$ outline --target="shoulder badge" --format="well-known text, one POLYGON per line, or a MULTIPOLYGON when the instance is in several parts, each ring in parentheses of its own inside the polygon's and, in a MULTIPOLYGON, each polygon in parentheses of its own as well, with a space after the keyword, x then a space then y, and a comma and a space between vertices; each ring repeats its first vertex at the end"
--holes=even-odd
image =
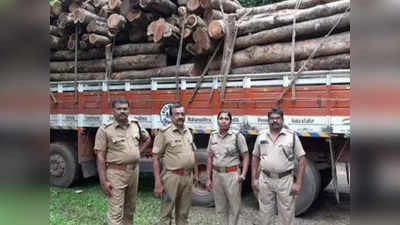
POLYGON ((109 120, 111 121, 108 121, 104 123, 103 124, 104 128, 105 128, 111 125, 112 123, 113 125, 113 120, 109 120))
POLYGON ((167 125, 167 126, 160 129, 161 132, 164 132, 168 130, 171 126, 171 124, 167 125))

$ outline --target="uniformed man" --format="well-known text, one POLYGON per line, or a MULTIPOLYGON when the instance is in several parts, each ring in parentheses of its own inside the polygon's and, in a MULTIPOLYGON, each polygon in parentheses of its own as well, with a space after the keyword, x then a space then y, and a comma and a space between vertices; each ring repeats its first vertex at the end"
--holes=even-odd
POLYGON ((108 202, 108 207, 107 220, 109 225, 129 225, 133 224, 133 216, 135 212, 139 170, 138 166, 140 155, 150 143, 151 139, 147 131, 141 127, 137 120, 128 120, 129 112, 129 102, 124 99, 117 99, 112 102, 113 121, 101 126, 97 131, 94 148, 97 155, 97 162, 98 172, 102 190, 106 197, 108 202))
POLYGON ((196 147, 193 141, 193 137, 189 129, 184 126, 185 118, 185 108, 179 104, 175 104, 170 107, 170 112, 172 123, 160 132, 156 137, 153 146, 153 170, 155 182, 155 186, 154 191, 156 196, 162 196, 160 223, 162 225, 168 225, 172 224, 172 213, 175 208, 175 221, 176 225, 188 225, 188 218, 191 205, 191 201, 193 180, 198 181, 198 172, 196 162, 196 147), (160 170, 162 171, 160 175, 160 170))
POLYGON ((230 112, 226 111, 221 111, 218 115, 218 122, 219 130, 213 132, 210 136, 209 142, 207 150, 208 154, 207 169, 207 177, 206 186, 209 191, 213 190, 213 193, 215 201, 216 211, 221 217, 226 225, 237 225, 241 207, 241 189, 242 183, 245 179, 248 169, 249 159, 248 148, 244 137, 241 133, 230 130, 232 119, 230 112), (243 163, 242 171, 240 168, 241 161, 239 156, 242 156, 243 163))
POLYGON ((295 132, 288 129, 283 128, 283 112, 278 108, 272 108, 268 113, 269 129, 262 131, 257 138, 254 147, 252 159, 252 183, 253 189, 259 192, 258 197, 260 212, 260 216, 263 224, 268 225, 273 221, 273 216, 275 213, 275 204, 277 204, 279 224, 286 225, 293 225, 295 214, 295 196, 300 193, 305 167, 305 153, 300 141, 295 132), (293 172, 295 165, 295 160, 298 160, 297 179, 294 180, 293 172))

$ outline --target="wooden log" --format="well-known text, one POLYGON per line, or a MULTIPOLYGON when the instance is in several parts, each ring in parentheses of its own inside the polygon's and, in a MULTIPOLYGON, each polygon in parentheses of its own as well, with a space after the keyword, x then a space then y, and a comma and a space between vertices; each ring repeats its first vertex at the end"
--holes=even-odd
POLYGON ((176 0, 177 5, 180 6, 186 6, 187 5, 187 1, 189 0, 176 0))
POLYGON ((148 28, 146 27, 153 21, 159 18, 158 17, 156 14, 152 13, 147 13, 142 10, 138 9, 133 9, 135 10, 131 10, 126 16, 126 18, 130 23, 130 25, 144 28, 148 28))
POLYGON ((75 33, 74 33, 68 37, 67 48, 70 50, 75 50, 75 33))
POLYGON ((173 38, 177 40, 179 40, 179 35, 180 29, 166 22, 165 19, 161 18, 158 20, 151 22, 147 28, 147 35, 151 37, 152 37, 154 43, 155 42, 156 43, 160 41, 165 38, 173 38))
MULTIPOLYGON (((345 69, 350 68, 350 54, 339 54, 337 55, 325 56, 311 59, 306 66, 305 71, 316 70, 326 70, 341 69, 345 69)), ((235 68, 230 71, 231 74, 243 74, 266 73, 287 71, 291 70, 291 62, 285 62, 283 63, 276 63, 260 65, 252 66, 241 67, 235 68)), ((299 70, 306 60, 295 61, 295 71, 299 70)), ((207 74, 213 75, 220 74, 218 70, 212 70, 207 74)))
POLYGON ((80 6, 81 4, 77 2, 71 2, 68 6, 68 11, 72 13, 77 9, 81 7, 80 6))
POLYGON ((107 36, 105 36, 93 33, 89 35, 89 42, 97 47, 103 47, 112 42, 111 41, 107 36))
POLYGON ((200 1, 201 0, 188 0, 187 3, 186 7, 187 7, 188 12, 193 13, 191 14, 196 14, 200 15, 204 12, 204 8, 201 6, 200 1))
POLYGON ((98 20, 103 21, 107 20, 105 18, 91 12, 82 8, 79 8, 74 11, 73 10, 74 22, 77 23, 87 24, 92 20, 98 20))
POLYGON ((57 23, 57 26, 61 29, 66 29, 68 27, 72 26, 74 23, 73 17, 72 13, 61 13, 59 16, 57 23))
MULTIPOLYGON (((278 15, 274 14, 267 16, 257 19, 254 17, 246 21, 241 22, 238 26, 238 36, 248 33, 252 33, 260 31, 274 28, 279 27, 285 25, 292 24, 293 22, 294 15, 290 9, 290 13, 286 13, 278 15)), ((320 5, 311 8, 299 10, 296 15, 296 23, 315 19, 325 17, 344 12, 350 5, 350 0, 344 0, 342 1, 332 2, 332 3, 320 5)))
POLYGON ((197 46, 200 47, 201 51, 200 51, 202 54, 209 53, 215 48, 215 45, 211 40, 205 27, 197 27, 195 31, 193 33, 193 39, 197 46))
POLYGON ((131 42, 136 43, 142 42, 146 40, 145 29, 141 27, 137 26, 131 26, 129 30, 129 39, 131 42))
POLYGON ((215 39, 219 39, 223 38, 226 32, 225 29, 226 26, 224 21, 222 20, 214 20, 210 22, 208 26, 208 33, 211 38, 215 39))
MULTIPOLYGON (((232 67, 234 68, 253 65, 268 64, 279 62, 290 62, 291 56, 291 42, 286 42, 284 43, 277 43, 259 46, 252 46, 242 50, 234 52, 232 59, 232 67)), ((350 53, 350 33, 348 32, 332 35, 326 38, 321 48, 316 52, 315 57, 346 53, 350 53)), ((314 49, 318 47, 323 38, 315 38, 296 42, 295 48, 295 60, 301 60, 306 58, 311 54, 314 49)), ((218 69, 222 59, 220 57, 212 63, 210 67, 212 69, 218 69)))
POLYGON ((203 27, 207 27, 206 23, 198 16, 194 14, 192 14, 187 17, 186 24, 189 28, 193 28, 197 26, 203 27))
MULTIPOLYGON (((265 13, 276 11, 284 9, 293 9, 298 1, 296 0, 288 0, 286 1, 280 2, 272 4, 255 7, 238 9, 236 13, 237 13, 239 17, 240 17, 245 14, 250 15, 265 13)), ((318 5, 324 4, 336 1, 339 1, 337 0, 302 0, 302 2, 299 8, 301 9, 308 8, 318 5)))
MULTIPOLYGON (((157 43, 137 43, 139 44, 134 44, 116 45, 114 48, 113 53, 115 57, 135 55, 142 54, 155 54, 162 53, 164 49, 161 44, 157 43)), ((78 50, 78 60, 87 60, 94 59, 105 58, 105 53, 103 48, 97 48, 91 49, 86 51, 78 50)), ((74 51, 64 50, 66 51, 60 51, 50 52, 50 61, 65 61, 74 60, 74 51)))
POLYGON ((109 31, 108 27, 106 22, 98 20, 94 20, 90 21, 86 28, 87 32, 92 33, 101 34, 99 35, 107 36, 109 31))
POLYGON ((188 13, 187 11, 187 7, 185 6, 180 6, 179 8, 178 6, 177 12, 178 10, 178 15, 182 17, 186 17, 188 13))
POLYGON ((58 37, 53 35, 49 35, 50 37, 50 49, 55 50, 61 50, 66 48, 66 39, 61 37, 58 37))
POLYGON ((204 10, 203 17, 204 21, 208 24, 213 20, 218 20, 223 19, 223 13, 217 10, 216 10, 209 8, 204 10))
POLYGON ((119 33, 120 31, 124 29, 127 22, 125 18, 121 15, 119 14, 115 14, 110 15, 107 20, 107 24, 110 32, 115 35, 119 33))
POLYGON ((99 11, 98 15, 102 17, 106 18, 110 15, 112 14, 112 10, 109 9, 108 4, 105 4, 99 11))
MULTIPOLYGON (((75 73, 50 73, 50 81, 74 81, 76 76, 75 73)), ((77 73, 77 80, 103 80, 105 75, 104 74, 106 73, 102 72, 98 72, 100 73, 77 73)))
POLYGON ((140 0, 140 6, 144 9, 150 10, 154 10, 158 12, 167 17, 171 15, 177 11, 177 6, 176 4, 169 0, 140 0))
POLYGON ((65 33, 63 29, 61 29, 58 27, 51 25, 49 27, 49 34, 56 36, 61 37, 65 36, 65 33))
MULTIPOLYGON (((239 4, 233 1, 229 0, 221 0, 222 6, 224 13, 235 13, 237 9, 242 9, 243 7, 239 4)), ((220 10, 220 0, 202 0, 202 4, 205 5, 204 8, 211 8, 216 10, 220 10)))
POLYGON ((107 1, 109 0, 92 0, 93 5, 97 8, 100 9, 109 2, 107 1))
POLYGON ((96 14, 96 9, 92 4, 91 2, 87 0, 88 1, 83 2, 81 6, 81 8, 85 9, 86 10, 91 12, 92 13, 96 14))
POLYGON ((55 1, 53 5, 50 6, 50 11, 54 16, 58 17, 61 13, 65 11, 61 1, 55 1))
POLYGON ((160 67, 160 68, 144 70, 134 71, 126 71, 114 73, 112 79, 122 80, 133 79, 145 78, 160 77, 167 77, 176 76, 176 74, 179 76, 198 76, 199 74, 199 69, 197 69, 194 63, 189 63, 191 64, 183 64, 179 66, 173 65, 175 66, 160 67))
MULTIPOLYGON (((113 62, 113 66, 112 70, 116 72, 130 70, 151 69, 149 68, 166 67, 166 54, 147 54, 143 55, 128 56, 118 57, 114 58, 113 62)), ((105 72, 105 59, 95 59, 97 60, 78 61, 77 66, 78 72, 82 73, 93 72, 105 72)), ((50 73, 72 73, 74 70, 74 61, 67 61, 63 62, 50 62, 50 73)))
POLYGON ((121 0, 108 0, 108 6, 111 11, 115 12, 119 12, 122 2, 121 0))
MULTIPOLYGON (((296 24, 296 38, 300 37, 303 35, 307 35, 311 37, 321 36, 329 31, 335 24, 341 16, 343 16, 341 21, 335 29, 339 29, 350 27, 350 13, 339 14, 335 15, 318 19, 307 21, 296 24)), ((250 46, 266 44, 289 39, 292 35, 293 25, 288 25, 286 26, 280 27, 269 30, 263 31, 253 34, 240 37, 237 38, 235 46, 235 49, 245 48, 250 46)))

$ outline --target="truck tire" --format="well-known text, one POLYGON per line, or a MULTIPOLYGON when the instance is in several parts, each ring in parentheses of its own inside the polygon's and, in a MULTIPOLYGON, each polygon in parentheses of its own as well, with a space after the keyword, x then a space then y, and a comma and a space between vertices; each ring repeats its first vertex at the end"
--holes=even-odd
POLYGON ((312 204, 319 194, 321 185, 321 180, 319 172, 316 168, 314 163, 310 160, 306 159, 306 165, 301 191, 299 195, 298 195, 296 199, 295 210, 295 215, 297 216, 305 212, 312 204))
POLYGON ((69 187, 77 180, 79 172, 79 167, 77 154, 75 150, 69 145, 65 143, 51 143, 50 146, 50 160, 49 164, 50 180, 50 184, 55 186, 62 187, 69 187))
POLYGON ((213 194, 212 192, 208 192, 206 188, 206 176, 207 156, 207 152, 204 150, 199 150, 196 155, 197 159, 197 163, 199 170, 199 183, 198 185, 194 185, 192 189, 192 205, 197 206, 204 206, 211 207, 215 205, 214 200, 213 194))
POLYGON ((319 170, 319 171, 321 179, 321 191, 323 191, 330 183, 332 179, 332 173, 331 168, 325 168, 327 169, 319 170))

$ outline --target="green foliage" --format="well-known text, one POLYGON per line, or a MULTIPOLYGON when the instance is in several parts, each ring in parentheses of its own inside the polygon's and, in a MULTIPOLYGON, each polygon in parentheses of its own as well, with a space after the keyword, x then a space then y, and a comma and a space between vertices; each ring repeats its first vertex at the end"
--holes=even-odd
POLYGON ((282 0, 239 0, 239 1, 243 7, 254 7, 258 6, 271 4, 274 3, 284 1, 282 0))
POLYGON ((49 0, 50 7, 51 6, 53 6, 56 1, 57 3, 57 0, 49 0))

